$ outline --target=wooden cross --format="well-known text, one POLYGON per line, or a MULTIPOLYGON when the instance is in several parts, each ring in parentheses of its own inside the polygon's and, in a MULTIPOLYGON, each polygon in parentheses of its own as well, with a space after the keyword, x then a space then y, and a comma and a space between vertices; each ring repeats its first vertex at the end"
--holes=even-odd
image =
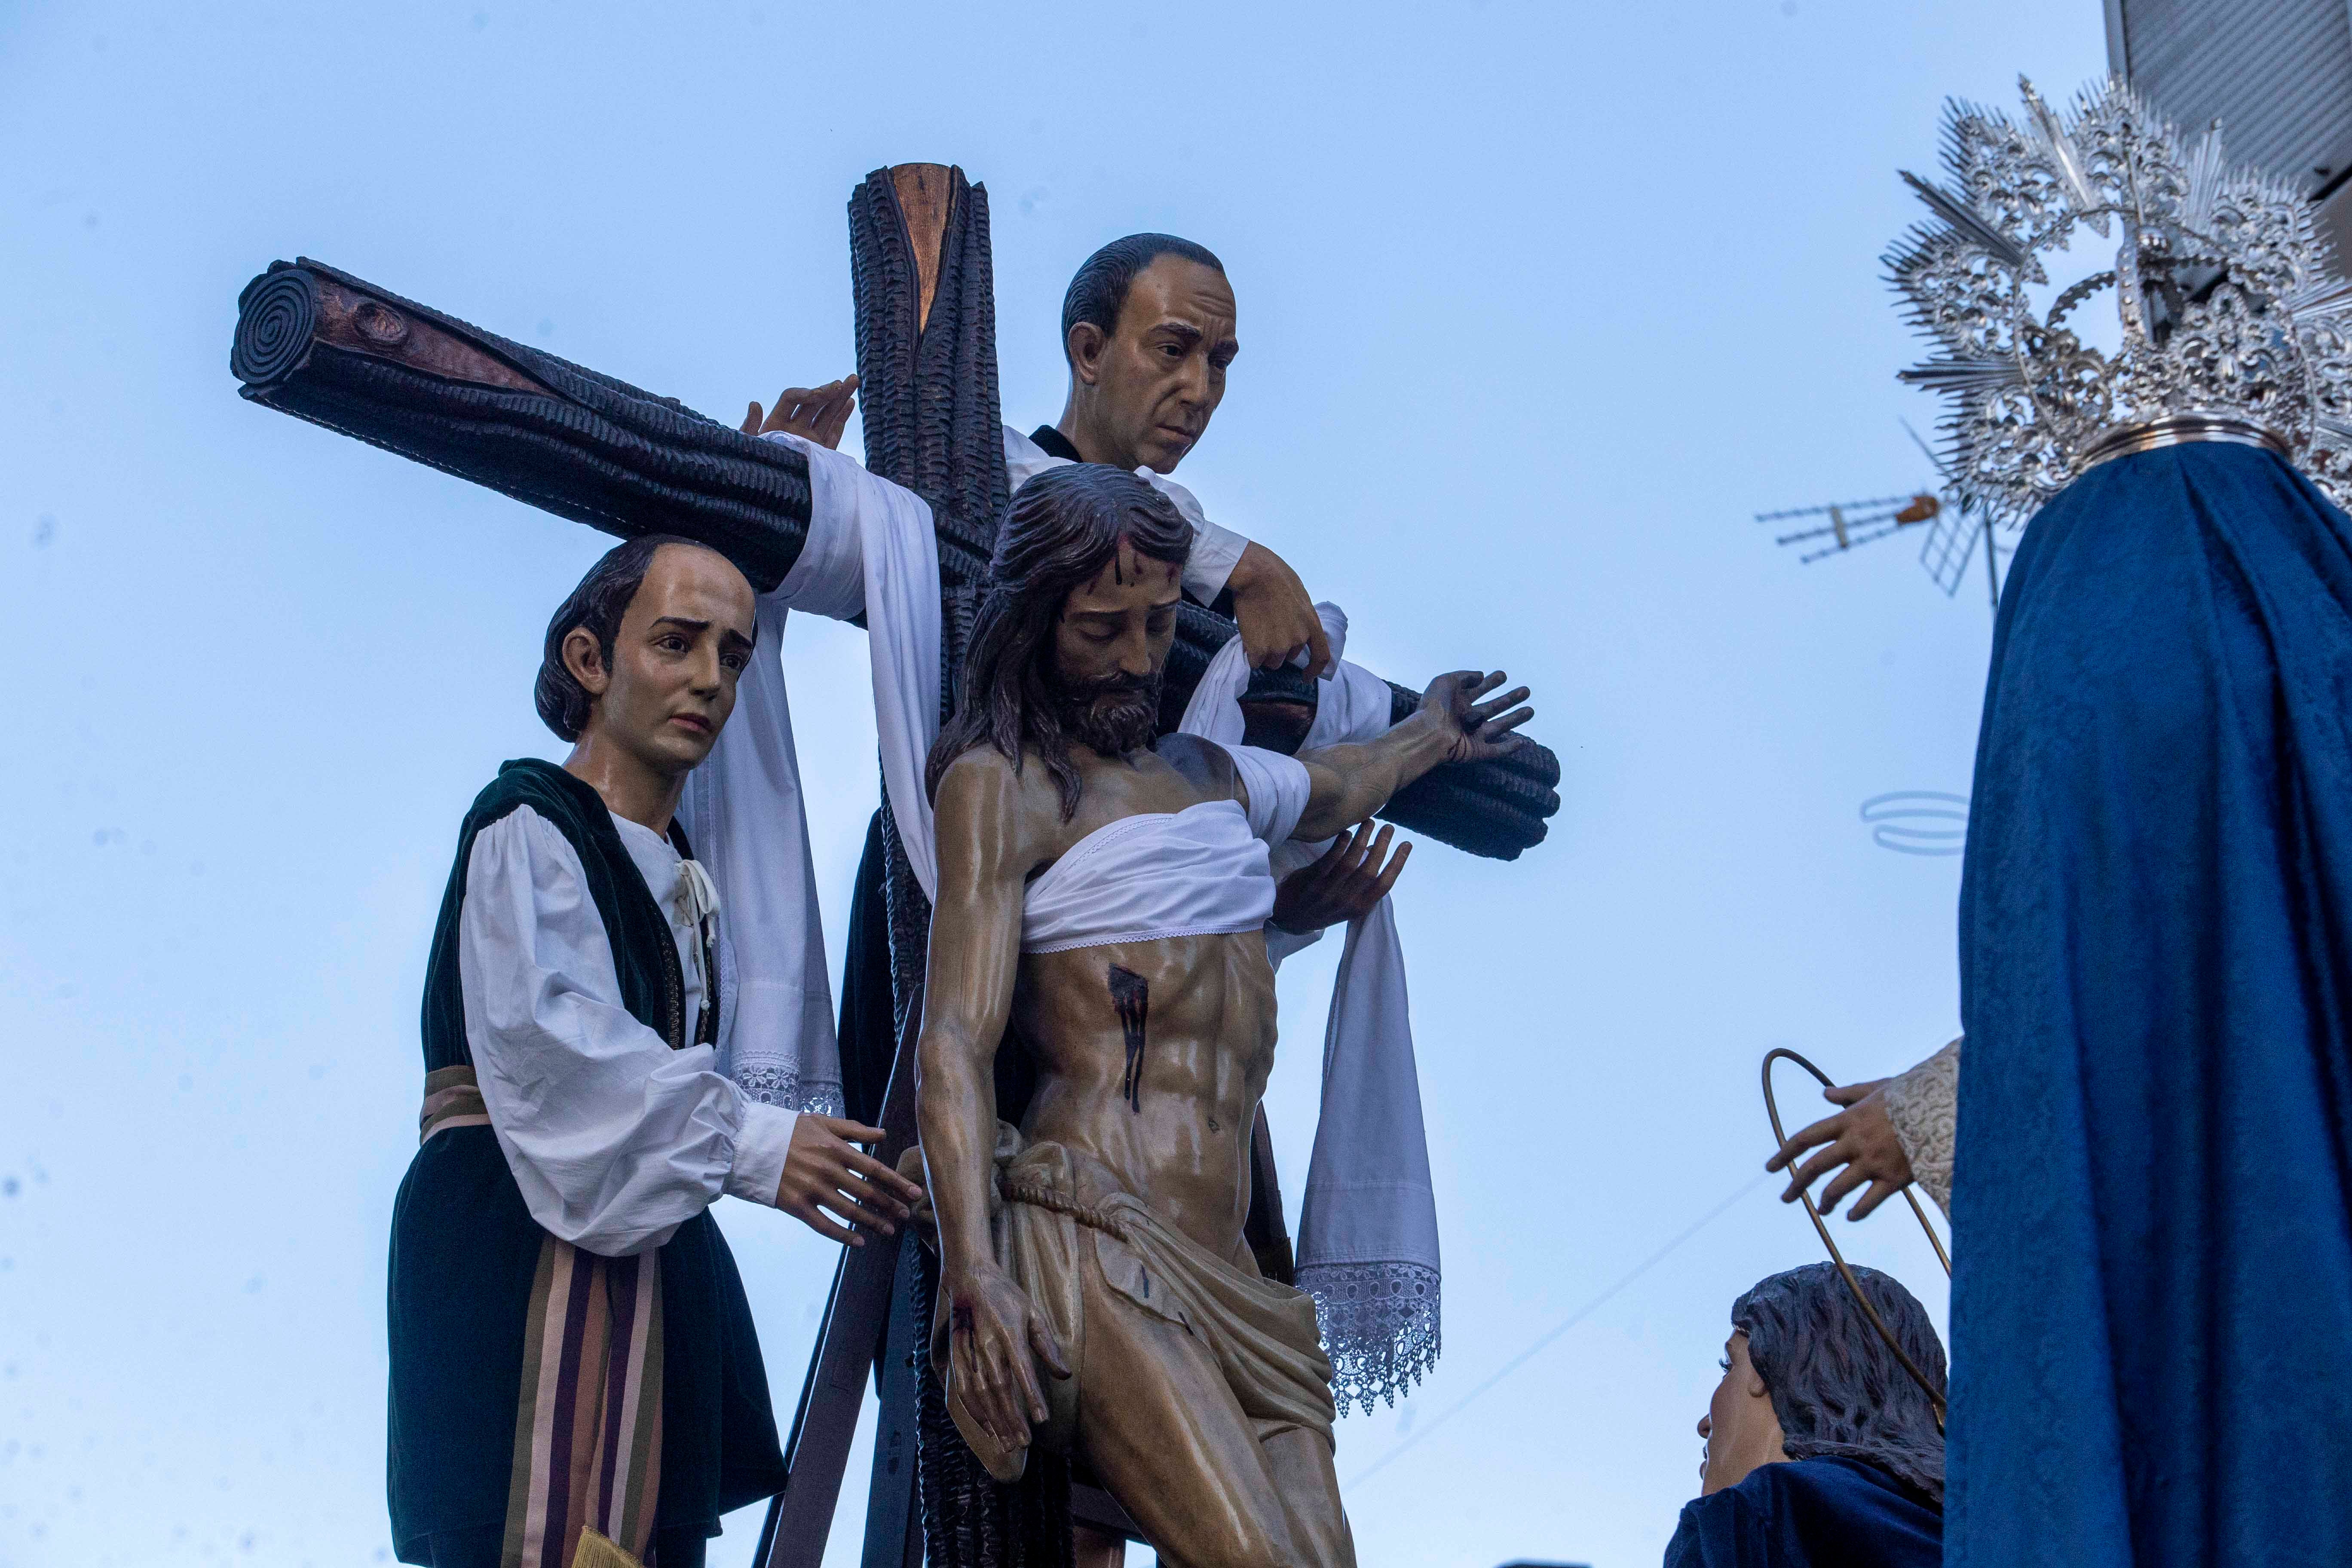
MULTIPOLYGON (((698 540, 730 556, 761 593, 781 584, 806 541, 811 502, 806 458, 659 396, 478 328, 314 261, 277 262, 243 291, 230 363, 246 396, 623 538, 659 531, 698 540)), ((789 1484, 772 1506, 755 1560, 765 1568, 818 1568, 869 1373, 877 1375, 881 1406, 863 1568, 1009 1568, 1067 1563, 1069 1518, 1135 1535, 1115 1502, 1041 1454, 1019 1487, 994 1484, 953 1431, 924 1351, 938 1266, 911 1235, 897 1245, 844 1249, 786 1446, 789 1484)), ((951 697, 1008 490, 1002 442, 986 193, 951 166, 912 164, 876 171, 849 203, 857 364, 866 468, 925 498, 935 518, 941 574, 944 691, 951 697)), ((1533 744, 1505 760, 1438 768, 1396 796, 1382 815, 1410 830, 1488 858, 1512 858, 1541 840, 1558 804, 1558 759, 1533 744)), ((882 1160, 894 1162, 915 1140, 913 1070, 929 908, 906 861, 887 802, 882 810, 896 1043, 882 1112, 882 1160)), ((1211 657, 1237 632, 1227 616, 1182 603, 1162 703, 1163 728, 1181 714, 1211 657)), ((1287 1255, 1264 1121, 1254 1143, 1253 1244, 1270 1268, 1287 1255)), ((1275 677, 1263 695, 1311 706, 1315 683, 1275 677)), ((1392 686, 1400 718, 1419 693, 1392 686)))

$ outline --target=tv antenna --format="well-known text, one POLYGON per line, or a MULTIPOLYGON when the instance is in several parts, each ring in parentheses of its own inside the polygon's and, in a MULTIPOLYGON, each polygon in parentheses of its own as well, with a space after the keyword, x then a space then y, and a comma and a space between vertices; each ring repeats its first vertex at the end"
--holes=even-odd
POLYGON ((1801 548, 1800 564, 1808 564, 1913 529, 1924 530, 1920 561, 1931 578, 1949 596, 1955 595, 1982 539, 1990 600, 1998 607, 2000 549, 1979 505, 1962 498, 1947 462, 1934 452, 1906 420, 1903 426, 1936 471, 1939 482, 1936 490, 1757 513, 1758 522, 1786 522, 1813 519, 1825 520, 1776 536, 1776 544, 1801 548))

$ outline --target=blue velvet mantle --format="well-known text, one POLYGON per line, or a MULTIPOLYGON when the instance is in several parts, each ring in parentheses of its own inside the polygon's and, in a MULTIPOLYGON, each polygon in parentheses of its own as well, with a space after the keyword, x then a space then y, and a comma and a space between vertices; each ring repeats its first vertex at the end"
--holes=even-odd
POLYGON ((2003 594, 1981 726, 1959 917, 1964 1026, 1956 1190, 1948 1561, 1957 1567, 2352 1563, 2352 523, 2288 465, 2255 447, 2210 444, 2150 451, 2091 469, 2030 523, 2003 594))

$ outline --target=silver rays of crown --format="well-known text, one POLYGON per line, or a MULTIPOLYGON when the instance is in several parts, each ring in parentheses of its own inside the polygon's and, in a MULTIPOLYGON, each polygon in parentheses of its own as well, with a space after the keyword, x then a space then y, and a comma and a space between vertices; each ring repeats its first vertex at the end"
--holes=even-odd
POLYGON ((1911 228, 1884 259, 1913 321, 1941 351, 1900 378, 1948 395, 1943 461, 1950 486, 1991 521, 2018 524, 2094 463, 2198 429, 2273 447, 2343 505, 2352 491, 2352 288, 2335 274, 2308 205, 2283 179, 2225 165, 2218 121, 2192 145, 2119 79, 2085 89, 2063 118, 2022 78, 2023 120, 1957 100, 1946 108, 1944 184, 1902 174, 1935 216, 1911 228), (2049 287, 2042 258, 2067 247, 2084 226, 2105 240, 2112 222, 2121 229, 2116 266, 2064 288, 2042 312, 2028 291, 2049 287), (2112 289, 2121 320, 2121 346, 2110 354, 2085 346, 2066 322, 2078 307, 2112 289))

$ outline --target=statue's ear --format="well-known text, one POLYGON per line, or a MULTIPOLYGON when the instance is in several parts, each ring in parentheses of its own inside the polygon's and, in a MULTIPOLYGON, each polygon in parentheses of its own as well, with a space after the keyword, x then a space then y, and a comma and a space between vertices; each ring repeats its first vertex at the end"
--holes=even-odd
POLYGON ((1074 379, 1091 387, 1098 383, 1101 357, 1108 341, 1108 335, 1096 323, 1082 321, 1070 327, 1066 344, 1074 379))
POLYGON ((567 669, 592 698, 601 697, 610 684, 610 677, 604 667, 600 644, 593 633, 584 626, 574 626, 566 635, 562 645, 562 662, 567 669))

